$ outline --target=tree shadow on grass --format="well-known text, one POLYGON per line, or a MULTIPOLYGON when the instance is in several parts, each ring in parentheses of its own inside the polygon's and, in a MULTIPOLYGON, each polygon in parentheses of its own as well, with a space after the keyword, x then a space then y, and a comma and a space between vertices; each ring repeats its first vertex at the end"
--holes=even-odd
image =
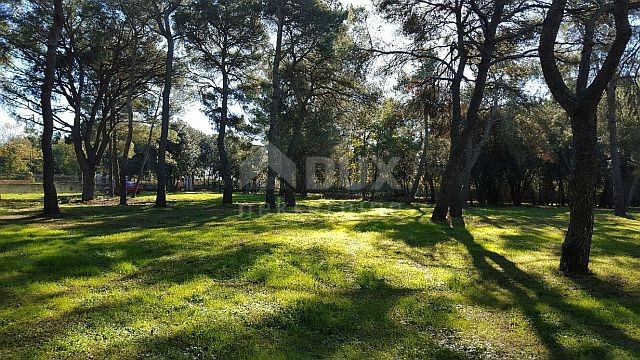
MULTIPOLYGON (((384 353, 409 358, 464 358, 467 354, 434 339, 434 327, 445 330, 448 319, 441 314, 456 311, 443 299, 430 298, 427 305, 418 290, 393 287, 372 272, 364 271, 357 274, 354 287, 325 290, 292 287, 281 289, 287 293, 294 292, 303 296, 262 318, 227 316, 235 311, 243 314, 261 303, 252 297, 258 292, 268 296, 269 306, 277 305, 275 290, 264 283, 236 284, 246 272, 262 259, 272 257, 275 250, 270 244, 245 245, 227 247, 214 255, 198 254, 161 258, 142 267, 140 271, 114 280, 107 287, 117 291, 118 298, 103 297, 49 317, 37 316, 34 321, 25 319, 20 327, 13 326, 0 331, 0 346, 13 354, 21 354, 25 357, 37 357, 39 352, 54 349, 59 356, 82 357, 222 358, 314 358, 379 356, 384 353), (172 298, 172 308, 138 292, 120 292, 122 282, 141 290, 146 286, 170 291, 174 286, 202 277, 214 280, 213 288, 195 290, 195 298, 185 293, 188 298, 172 298), (419 324, 406 324, 393 317, 396 310, 411 311, 412 305, 428 318, 419 324), (156 320, 159 315, 169 331, 159 334, 137 328, 132 324, 156 320), (204 307, 206 302, 200 296, 216 298, 218 292, 224 293, 224 311, 204 307), (85 341, 95 342, 98 347, 74 346, 77 334, 85 341), (246 302, 237 303, 226 300, 235 298, 234 293, 246 302), (117 335, 128 329, 132 331, 130 337, 117 335), (190 322, 188 328, 180 325, 181 320, 190 322), (188 313, 199 317, 194 320, 188 318, 188 313), (174 315, 180 320, 171 320, 174 315)), ((326 267, 333 267, 337 253, 317 247, 290 249, 288 258, 296 258, 292 264, 300 271, 324 281, 321 274, 326 267)), ((338 260, 344 271, 353 272, 347 261, 338 260)), ((41 358, 53 354, 44 352, 41 358)), ((269 268, 277 273, 279 268, 269 268)))
POLYGON ((176 283, 180 284, 199 277, 204 277, 218 281, 239 280, 241 274, 252 266, 258 259, 271 253, 275 246, 271 244, 244 244, 239 246, 232 246, 214 254, 200 255, 183 255, 160 259, 149 264, 133 274, 127 275, 124 279, 142 279, 145 284, 170 283, 176 283))
POLYGON ((412 218, 393 216, 391 217, 369 217, 358 222, 351 227, 353 231, 360 232, 375 232, 380 233, 392 239, 401 241, 410 246, 420 248, 433 246, 441 242, 448 240, 448 236, 443 228, 431 222, 422 220, 422 217, 412 218))
MULTIPOLYGON (((74 297, 67 293, 56 292, 43 295, 29 293, 27 297, 5 296, 0 303, 0 309, 15 318, 7 323, 0 322, 0 348, 5 349, 11 354, 23 354, 26 358, 35 357, 31 351, 39 351, 57 341, 74 335, 75 329, 81 328, 94 333, 102 326, 124 328, 139 320, 152 319, 157 307, 148 299, 140 298, 137 291, 130 294, 121 287, 123 283, 136 284, 137 289, 158 285, 162 288, 170 289, 174 285, 179 285, 196 278, 207 278, 224 284, 228 280, 237 280, 243 272, 252 266, 257 259, 271 251, 272 246, 259 244, 233 247, 220 251, 214 255, 198 255, 156 259, 170 253, 162 249, 149 252, 110 247, 109 250, 124 250, 119 258, 112 260, 104 257, 80 256, 87 253, 82 250, 62 260, 53 260, 46 257, 30 272, 25 273, 11 280, 11 288, 19 288, 29 283, 37 283, 97 275, 104 272, 121 260, 134 263, 138 258, 153 260, 134 273, 117 278, 101 285, 101 291, 113 291, 118 297, 114 299, 103 298, 97 303, 92 301, 75 306, 70 310, 51 316, 37 316, 31 319, 20 315, 21 308, 30 309, 46 308, 56 301, 74 297), (63 269, 63 265, 71 260, 76 260, 81 263, 76 266, 69 264, 72 269, 63 269), (19 320, 20 325, 5 326, 19 320), (59 263, 60 267, 52 266, 59 263)), ((94 349, 83 349, 91 351, 95 357, 94 349)), ((119 354, 114 350, 113 356, 119 354)))
POLYGON ((139 355, 152 357, 219 358, 237 359, 258 358, 284 358, 307 359, 380 357, 382 353, 389 357, 461 359, 466 357, 464 352, 450 348, 436 340, 428 329, 412 328, 391 318, 392 314, 399 304, 418 295, 414 290, 392 287, 381 279, 365 275, 359 280, 360 285, 357 289, 339 292, 321 293, 296 301, 277 312, 245 327, 215 324, 200 324, 194 328, 163 337, 151 338, 139 345, 139 355))
MULTIPOLYGON (((30 284, 45 283, 58 283, 63 280, 82 279, 93 277, 98 277, 110 272, 117 272, 120 265, 124 264, 138 266, 153 262, 176 251, 176 245, 169 242, 156 240, 149 240, 142 236, 132 237, 126 241, 110 242, 88 242, 71 241, 62 235, 60 245, 55 247, 55 251, 42 254, 33 254, 29 259, 19 252, 15 252, 3 259, 8 264, 0 266, 1 273, 6 271, 0 291, 3 296, 0 300, 0 305, 10 305, 17 302, 25 305, 49 300, 50 296, 43 297, 31 294, 26 297, 16 293, 30 284)), ((52 238, 48 241, 57 241, 52 238)))
MULTIPOLYGON (((520 309, 534 328, 538 337, 542 341, 552 357, 559 359, 582 357, 611 357, 612 347, 619 348, 636 355, 640 355, 640 344, 606 319, 597 316, 595 312, 585 307, 568 302, 564 295, 546 284, 543 280, 520 269, 517 265, 498 253, 486 249, 474 240, 473 236, 465 229, 461 228, 448 230, 455 239, 465 246, 472 259, 474 267, 478 272, 483 283, 496 285, 510 294, 513 300, 513 305, 520 309), (573 332, 579 331, 578 335, 595 336, 603 340, 596 345, 581 347, 577 352, 572 349, 568 349, 559 341, 564 331, 568 330, 573 332), (560 314, 562 319, 562 324, 555 324, 547 320, 545 308, 560 314)), ((500 309, 504 304, 495 303, 500 309)), ((491 306, 485 301, 482 306, 491 306)))

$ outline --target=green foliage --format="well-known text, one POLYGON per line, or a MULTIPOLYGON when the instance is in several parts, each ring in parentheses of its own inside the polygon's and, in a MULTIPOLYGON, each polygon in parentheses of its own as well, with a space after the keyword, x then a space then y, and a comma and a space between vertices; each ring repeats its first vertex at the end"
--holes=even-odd
POLYGON ((42 155, 38 147, 29 138, 22 136, 16 137, 0 145, 0 174, 5 175, 16 175, 30 173, 38 173, 42 166, 42 155))
MULTIPOLYGON (((266 52, 267 36, 261 20, 261 2, 254 0, 229 1, 214 1, 198 0, 178 12, 176 19, 177 26, 186 39, 186 46, 193 60, 197 85, 208 114, 214 123, 219 126, 223 90, 231 101, 244 102, 246 88, 257 75, 266 52), (226 85, 221 82, 227 81, 226 85)), ((230 117, 230 125, 241 128, 240 117, 230 117)))
POLYGON ((63 141, 59 141, 53 144, 52 148, 54 157, 55 165, 55 173, 63 175, 76 175, 80 174, 80 171, 76 157, 75 152, 73 145, 63 141))

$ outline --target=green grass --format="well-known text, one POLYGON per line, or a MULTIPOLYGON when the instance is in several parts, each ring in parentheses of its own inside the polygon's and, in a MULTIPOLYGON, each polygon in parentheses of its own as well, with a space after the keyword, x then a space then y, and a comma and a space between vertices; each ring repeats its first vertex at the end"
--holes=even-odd
POLYGON ((592 256, 593 277, 565 278, 556 271, 567 215, 565 210, 550 208, 509 208, 471 209, 465 229, 453 229, 429 222, 430 208, 350 201, 305 200, 295 212, 263 212, 260 197, 235 195, 239 205, 223 207, 217 194, 172 194, 170 209, 152 209, 150 196, 141 196, 134 206, 79 205, 68 195, 58 220, 38 217, 38 195, 3 195, 0 210, 0 359, 25 358, 249 358, 272 359, 288 358, 385 359, 408 358, 580 358, 640 359, 640 222, 598 212, 592 256))

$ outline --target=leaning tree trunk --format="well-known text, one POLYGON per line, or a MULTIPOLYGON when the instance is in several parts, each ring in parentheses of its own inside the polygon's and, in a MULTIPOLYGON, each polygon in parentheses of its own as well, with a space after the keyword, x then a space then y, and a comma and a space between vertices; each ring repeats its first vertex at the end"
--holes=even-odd
MULTIPOLYGON (((461 132, 456 135, 452 132, 452 143, 450 156, 442 180, 441 195, 437 203, 432 216, 432 221, 443 222, 447 220, 447 209, 453 225, 464 225, 463 212, 461 201, 461 173, 464 160, 464 154, 467 144, 472 137, 478 120, 478 113, 483 100, 490 68, 493 64, 494 52, 497 41, 496 36, 498 27, 502 21, 502 15, 507 1, 496 1, 489 21, 485 23, 484 31, 485 35, 484 43, 481 52, 481 59, 477 67, 477 72, 473 92, 469 102, 465 121, 461 132)), ((456 101, 459 105, 458 93, 456 101)), ((460 119, 454 115, 453 119, 460 119)), ((464 30, 458 28, 458 32, 464 30)))
POLYGON ((596 179, 597 155, 597 118, 595 109, 582 109, 575 111, 572 117, 573 143, 576 156, 575 168, 569 182, 569 198, 570 220, 569 227, 562 248, 562 253, 560 265, 560 270, 569 274, 585 274, 589 272, 589 261, 594 221, 595 185, 596 179))
POLYGON ((626 208, 625 189, 622 175, 618 145, 616 109, 617 111, 616 95, 617 79, 614 74, 607 89, 607 112, 609 136, 609 147, 611 159, 612 182, 613 194, 613 200, 614 212, 616 216, 625 217, 626 215, 626 208))
POLYGON ((41 145, 43 156, 43 180, 44 202, 44 214, 48 216, 56 215, 60 213, 58 202, 57 193, 54 181, 54 159, 52 147, 52 140, 54 128, 54 117, 51 100, 55 78, 56 60, 56 55, 57 47, 64 21, 63 8, 62 0, 54 0, 54 15, 47 42, 47 50, 45 60, 45 64, 44 79, 41 94, 41 103, 43 120, 44 126, 41 145))

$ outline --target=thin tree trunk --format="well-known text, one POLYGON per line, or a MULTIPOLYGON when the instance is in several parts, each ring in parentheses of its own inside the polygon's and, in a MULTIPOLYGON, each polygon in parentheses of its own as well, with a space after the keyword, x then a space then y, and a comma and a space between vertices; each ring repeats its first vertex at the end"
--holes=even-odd
POLYGON ((563 207, 565 206, 567 202, 566 200, 566 196, 564 180, 562 179, 560 179, 558 185, 559 196, 560 206, 563 207))
MULTIPOLYGON (((228 105, 229 81, 227 71, 222 71, 223 80, 222 103, 219 130, 217 140, 217 145, 221 163, 221 171, 224 184, 223 197, 223 204, 232 204, 233 189, 233 185, 231 173, 231 167, 225 146, 226 127, 228 120, 228 105)), ((224 67, 225 60, 223 57, 222 62, 224 67)))
POLYGON ((423 147, 421 155, 417 173, 410 190, 405 200, 405 204, 411 204, 415 199, 416 194, 423 176, 426 169, 428 153, 429 139, 429 132, 430 116, 427 112, 424 117, 424 122, 423 147))
POLYGON ((53 21, 49 32, 47 44, 47 50, 45 58, 45 69, 40 101, 41 103, 44 127, 41 144, 41 148, 43 155, 43 175, 44 207, 43 211, 46 216, 53 216, 60 213, 58 203, 57 192, 54 180, 54 159, 52 147, 52 140, 54 128, 54 117, 51 100, 55 78, 56 60, 56 55, 57 47, 64 21, 63 8, 63 4, 62 0, 54 0, 53 21))
POLYGON ((609 136, 609 147, 611 159, 612 182, 613 192, 613 199, 614 215, 624 217, 627 215, 626 210, 625 190, 623 181, 618 147, 617 128, 617 118, 616 114, 617 106, 616 97, 617 77, 615 74, 609 83, 607 90, 607 112, 609 136))
POLYGON ((155 207, 166 207, 167 203, 166 199, 167 183, 166 156, 166 151, 168 143, 168 137, 170 117, 170 103, 173 75, 173 69, 175 42, 171 29, 171 13, 179 6, 175 4, 175 8, 165 11, 158 20, 158 24, 167 42, 167 53, 165 61, 164 87, 162 95, 162 105, 161 134, 158 152, 157 181, 157 187, 155 207))
MULTIPOLYGON (((135 38, 132 50, 132 57, 130 71, 130 82, 127 94, 127 115, 128 119, 127 136, 125 142, 123 153, 120 163, 120 200, 119 202, 121 206, 127 206, 126 175, 127 165, 129 153, 132 141, 133 131, 133 119, 134 115, 132 102, 133 102, 134 79, 137 57, 138 35, 135 31, 134 34, 135 38)), ((133 191, 134 195, 137 191, 137 187, 133 191)))
POLYGON ((494 100, 491 110, 491 116, 486 125, 478 144, 474 147, 472 144, 472 138, 469 139, 465 164, 461 177, 462 189, 460 198, 462 207, 467 209, 470 191, 471 173, 480 156, 481 152, 489 138, 494 125, 497 120, 497 96, 494 100))
POLYGON ((275 150, 278 142, 278 119, 280 107, 281 96, 280 81, 280 65, 282 54, 282 44, 284 20, 283 9, 283 0, 278 0, 276 10, 277 24, 276 43, 272 75, 273 92, 272 97, 272 101, 270 115, 270 126, 268 134, 268 140, 269 144, 268 153, 268 170, 265 205, 269 208, 276 208, 275 180, 277 175, 274 168, 279 160, 275 150))
MULTIPOLYGON (((148 160, 150 153, 151 144, 154 127, 155 123, 152 123, 150 127, 149 135, 147 141, 147 149, 141 166, 140 167, 136 181, 136 189, 137 189, 143 176, 144 169, 148 160)), ((135 198, 135 194, 134 192, 134 196, 135 198)))

